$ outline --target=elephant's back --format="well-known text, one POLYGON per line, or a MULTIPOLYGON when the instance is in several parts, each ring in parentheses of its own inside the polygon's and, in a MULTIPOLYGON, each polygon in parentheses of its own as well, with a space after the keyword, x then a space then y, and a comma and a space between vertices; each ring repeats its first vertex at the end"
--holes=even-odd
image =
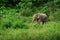
POLYGON ((47 15, 45 14, 40 14, 41 17, 47 17, 47 15))
POLYGON ((47 19, 47 15, 43 13, 42 13, 40 14, 39 15, 41 20, 43 21, 47 19))

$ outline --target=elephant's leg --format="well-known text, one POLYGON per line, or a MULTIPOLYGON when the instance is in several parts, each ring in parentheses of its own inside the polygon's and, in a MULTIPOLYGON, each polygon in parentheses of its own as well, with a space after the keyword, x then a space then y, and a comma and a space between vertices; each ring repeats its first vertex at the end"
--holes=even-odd
POLYGON ((37 20, 38 24, 40 24, 40 20, 37 20))
POLYGON ((32 23, 37 19, 35 18, 33 18, 32 21, 32 23))
POLYGON ((42 24, 46 24, 47 20, 47 18, 44 18, 42 22, 42 24))
POLYGON ((44 24, 44 21, 42 21, 42 24, 44 24))
POLYGON ((46 21, 42 21, 42 24, 46 24, 46 21))

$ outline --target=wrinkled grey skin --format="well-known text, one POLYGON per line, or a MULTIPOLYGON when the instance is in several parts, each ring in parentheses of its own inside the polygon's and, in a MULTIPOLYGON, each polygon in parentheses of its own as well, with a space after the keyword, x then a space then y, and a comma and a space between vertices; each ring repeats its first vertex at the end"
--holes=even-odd
POLYGON ((47 15, 43 13, 38 13, 33 15, 32 23, 35 21, 39 22, 38 23, 39 25, 41 21, 43 25, 44 24, 47 22, 47 15))

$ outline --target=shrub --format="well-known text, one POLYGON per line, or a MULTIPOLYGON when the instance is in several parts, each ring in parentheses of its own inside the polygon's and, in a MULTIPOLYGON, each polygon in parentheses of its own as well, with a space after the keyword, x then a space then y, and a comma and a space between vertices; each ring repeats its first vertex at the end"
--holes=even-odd
POLYGON ((3 27, 6 28, 11 28, 12 24, 11 22, 8 22, 4 24, 3 27))
POLYGON ((26 24, 20 23, 21 24, 17 24, 12 28, 16 29, 19 28, 24 29, 28 29, 28 26, 26 24))
POLYGON ((31 9, 27 8, 26 10, 25 8, 21 14, 22 16, 29 17, 32 13, 31 14, 31 9))

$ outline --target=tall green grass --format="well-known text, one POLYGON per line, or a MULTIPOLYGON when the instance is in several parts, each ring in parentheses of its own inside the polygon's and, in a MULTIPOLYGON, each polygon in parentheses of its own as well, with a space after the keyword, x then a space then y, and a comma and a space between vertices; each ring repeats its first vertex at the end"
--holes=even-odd
POLYGON ((0 30, 0 40, 60 40, 60 22, 47 22, 49 23, 42 25, 43 24, 39 25, 34 24, 36 25, 32 27, 30 26, 29 25, 29 29, 17 29, 9 28, 11 29, 0 30))

